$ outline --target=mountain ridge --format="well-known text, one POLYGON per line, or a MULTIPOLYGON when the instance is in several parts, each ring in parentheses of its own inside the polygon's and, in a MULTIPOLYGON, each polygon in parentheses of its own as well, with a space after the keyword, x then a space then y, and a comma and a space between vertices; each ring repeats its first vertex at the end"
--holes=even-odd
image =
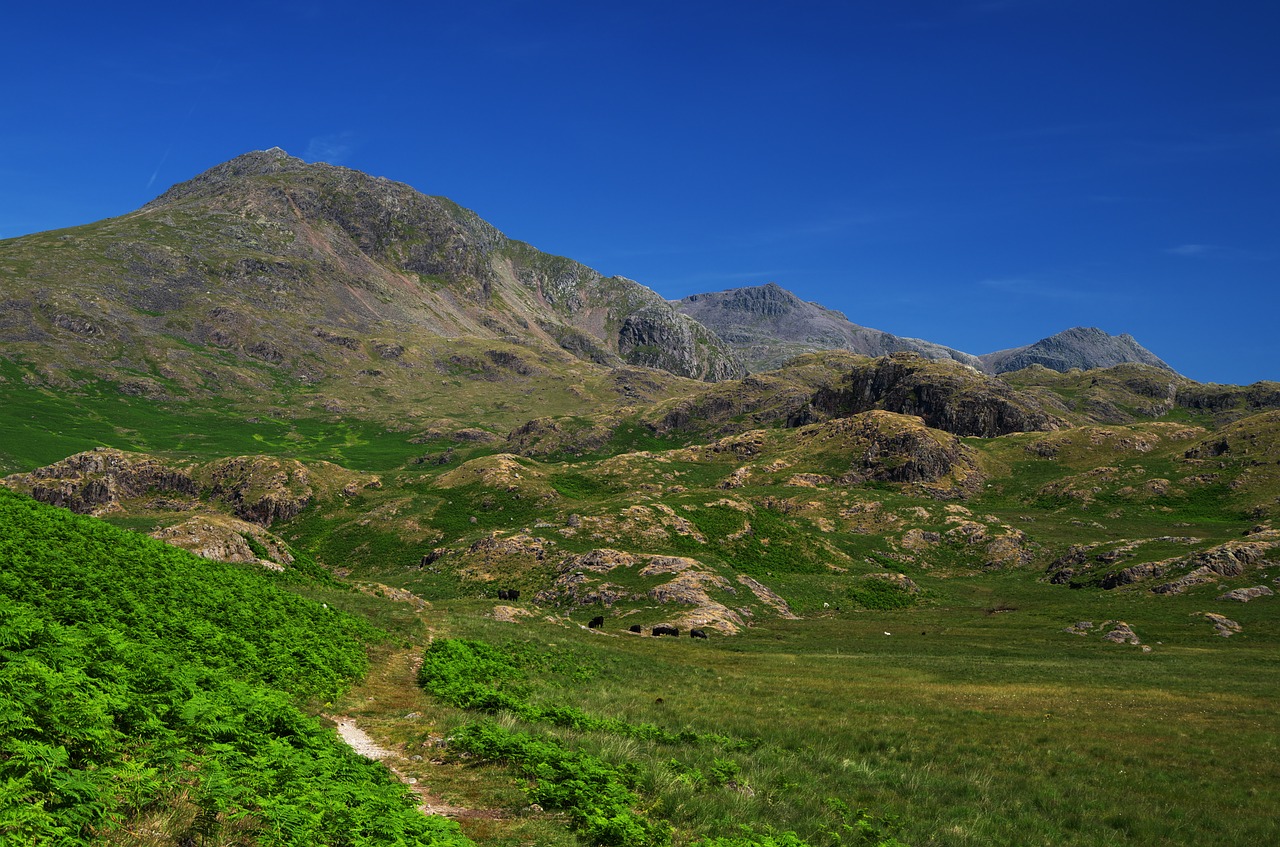
POLYGON ((712 329, 737 350, 752 371, 772 370, 796 355, 827 349, 842 349, 873 357, 909 351, 936 361, 953 360, 993 375, 1037 364, 1059 371, 1105 367, 1129 363, 1145 364, 1173 372, 1170 366, 1127 334, 1114 336, 1094 327, 1073 327, 1023 346, 977 355, 918 338, 905 337, 852 323, 844 313, 807 300, 772 282, 761 285, 690 295, 671 302, 681 311, 712 329))
MULTIPOLYGON (((573 260, 547 254, 507 237, 474 213, 445 198, 430 197, 402 183, 324 164, 308 164, 275 148, 236 157, 173 187, 134 213, 55 233, 44 233, 0 242, 0 286, 9 320, 0 319, 0 341, 13 342, 65 339, 74 347, 94 339, 102 346, 169 348, 164 340, 231 351, 239 359, 265 361, 305 381, 348 371, 334 345, 358 353, 371 346, 402 347, 414 337, 505 339, 543 350, 562 350, 581 360, 613 365, 644 364, 696 379, 720 379, 743 372, 734 355, 713 335, 673 310, 657 293, 629 279, 605 276, 573 260)), ((101 368, 101 357, 80 349, 75 364, 101 368)))
POLYGON ((952 359, 979 368, 978 357, 920 339, 899 337, 889 333, 853 324, 843 313, 803 299, 774 283, 761 286, 740 288, 720 292, 689 295, 673 302, 678 310, 714 330, 742 356, 752 370, 771 370, 796 355, 824 349, 844 349, 872 357, 895 352, 915 352, 932 359, 952 359))

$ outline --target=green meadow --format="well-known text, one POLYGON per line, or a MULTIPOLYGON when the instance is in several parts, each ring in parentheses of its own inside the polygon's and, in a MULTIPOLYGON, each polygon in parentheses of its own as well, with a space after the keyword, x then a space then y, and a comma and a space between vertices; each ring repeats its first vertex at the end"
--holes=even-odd
MULTIPOLYGON (((432 617, 434 632, 493 645, 515 668, 473 670, 502 697, 465 699, 436 684, 427 725, 361 705, 387 736, 411 749, 456 734, 465 749, 445 747, 444 760, 427 778, 470 802, 502 802, 516 808, 552 793, 518 754, 475 727, 547 740, 624 770, 637 812, 649 825, 670 825, 674 843, 767 844, 787 836, 809 845, 904 843, 912 845, 1160 845, 1273 843, 1280 806, 1280 720, 1273 707, 1280 690, 1280 623, 1261 603, 1233 611, 1246 633, 1222 640, 1198 613, 1211 599, 1205 594, 1159 599, 1076 591, 1005 574, 934 587, 931 602, 908 610, 835 613, 809 620, 760 622, 740 636, 702 641, 651 637, 535 622, 516 625, 485 620, 475 602, 455 601, 432 617), (1151 648, 1105 642, 1098 627, 1110 618, 1126 620, 1151 648), (1086 637, 1063 632, 1079 619, 1096 624, 1086 637)), ((520 816, 489 834, 495 844, 517 844, 531 823, 520 816)))

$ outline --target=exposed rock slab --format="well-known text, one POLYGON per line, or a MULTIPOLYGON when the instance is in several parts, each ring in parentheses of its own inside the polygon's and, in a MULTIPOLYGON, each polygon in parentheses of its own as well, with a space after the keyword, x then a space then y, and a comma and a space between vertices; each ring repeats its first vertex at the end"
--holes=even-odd
POLYGON ((1200 613, 1213 624, 1217 635, 1226 638, 1243 631, 1240 624, 1220 614, 1209 612, 1200 613))
POLYGON ((1245 603, 1256 598, 1266 596, 1273 596, 1274 592, 1269 588, 1265 586, 1260 585, 1254 587, 1235 589, 1221 595, 1216 599, 1245 603))

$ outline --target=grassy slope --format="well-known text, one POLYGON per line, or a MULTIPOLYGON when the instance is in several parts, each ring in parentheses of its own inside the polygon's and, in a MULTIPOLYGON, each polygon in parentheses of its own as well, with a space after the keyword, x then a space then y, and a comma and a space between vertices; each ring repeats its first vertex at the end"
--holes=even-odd
POLYGON ((467 844, 452 823, 421 817, 384 770, 359 758, 298 707, 304 701, 333 700, 367 667, 363 640, 379 638, 375 631, 351 617, 288 593, 259 571, 208 562, 166 545, 0 491, 0 685, 0 842, 30 844, 144 843, 373 844, 467 844))

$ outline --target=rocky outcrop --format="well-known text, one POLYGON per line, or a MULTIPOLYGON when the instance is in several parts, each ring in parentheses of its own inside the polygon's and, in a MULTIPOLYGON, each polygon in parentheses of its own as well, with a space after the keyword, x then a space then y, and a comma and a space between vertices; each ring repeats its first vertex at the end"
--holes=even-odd
POLYGON ((121 508, 125 500, 154 511, 187 511, 212 498, 226 503, 238 518, 262 526, 296 517, 319 494, 356 494, 363 488, 380 488, 380 480, 323 462, 306 465, 299 461, 263 456, 230 457, 202 465, 176 465, 146 454, 130 453, 110 448, 97 448, 25 474, 14 474, 2 480, 6 486, 31 494, 35 499, 82 513, 99 514, 121 508))
POLYGON ((1254 587, 1235 589, 1221 595, 1216 599, 1224 601, 1232 601, 1246 603, 1254 599, 1265 596, 1272 596, 1275 594, 1269 587, 1259 585, 1254 587))
POLYGON ((602 449, 615 434, 620 418, 615 414, 608 413, 583 417, 563 418, 546 417, 533 419, 511 431, 506 438, 507 447, 511 452, 530 457, 544 457, 561 453, 578 454, 593 452, 602 449))
POLYGON ((619 354, 627 363, 660 369, 679 375, 712 382, 738 378, 745 374, 745 370, 734 353, 713 333, 693 319, 678 313, 667 303, 654 303, 626 316, 619 331, 617 342, 619 354))
POLYGON ((961 436, 991 437, 1021 431, 1051 431, 1066 427, 1066 421, 1042 407, 1036 400, 1016 392, 1007 384, 956 362, 933 362, 911 353, 897 353, 854 368, 839 388, 819 390, 812 399, 813 406, 831 415, 848 415, 875 409, 920 417, 928 426, 961 436))
POLYGON ((976 491, 983 479, 975 452, 951 434, 927 427, 920 418, 881 411, 873 411, 804 427, 796 430, 795 441, 802 453, 826 453, 836 449, 849 457, 849 470, 835 481, 843 485, 858 485, 871 481, 913 484, 922 492, 936 496, 962 496, 976 491))
POLYGON ((548 543, 542 539, 522 533, 506 536, 494 532, 479 539, 471 544, 466 551, 470 554, 486 557, 513 556, 526 557, 534 561, 541 562, 546 558, 548 543))
POLYGON ((1267 530, 1244 539, 1234 539, 1223 544, 1186 556, 1135 565, 1105 575, 1098 582, 1101 587, 1110 589, 1182 573, 1177 578, 1154 587, 1152 591, 1159 594, 1174 594, 1181 593, 1194 586, 1242 575, 1248 567, 1255 566, 1268 559, 1280 545, 1280 531, 1267 530))
POLYGON ((1108 621, 1101 626, 1105 629, 1111 627, 1102 637, 1104 640, 1119 644, 1125 643, 1135 645, 1141 644, 1139 637, 1129 624, 1123 621, 1108 621))
POLYGON ((1113 336, 1097 328, 1075 327, 1029 345, 990 353, 979 356, 984 369, 992 373, 1005 373, 1036 365, 1062 372, 1077 368, 1083 370, 1108 367, 1128 363, 1138 363, 1172 372, 1172 368, 1127 334, 1113 336))
POLYGON ((1198 614, 1200 614, 1212 623, 1215 630, 1215 634, 1221 637, 1226 638, 1230 637, 1235 634, 1242 632, 1242 626, 1237 622, 1217 613, 1207 612, 1203 612, 1198 614))
POLYGON ((239 563, 256 563, 269 570, 283 571, 285 566, 293 561, 293 556, 279 539, 263 531, 260 526, 221 515, 198 515, 178 524, 159 529, 151 533, 152 537, 211 560, 239 563))
POLYGON ((238 517, 268 527, 277 520, 288 520, 300 514, 312 501, 314 495, 310 471, 301 462, 260 456, 245 456, 224 459, 213 463, 205 470, 208 493, 228 503, 238 517))
POLYGON ((149 455, 127 452, 100 446, 28 473, 11 475, 3 480, 6 486, 27 493, 36 500, 83 514, 98 515, 118 509, 121 501, 160 494, 196 497, 200 489, 190 474, 190 468, 175 468, 149 455))
POLYGON ((793 612, 787 602, 779 595, 757 580, 744 574, 739 574, 736 580, 747 588, 763 603, 773 609, 778 616, 785 619, 800 619, 793 612))
MULTIPOLYGON (((681 608, 670 622, 682 627, 711 627, 729 635, 740 630, 754 613, 750 605, 739 602, 739 592, 728 579, 694 558, 659 555, 638 555, 605 547, 565 558, 558 568, 558 575, 551 587, 537 594, 533 599, 540 604, 577 606, 597 604, 607 608, 624 601, 653 603, 681 608), (620 569, 631 571, 621 582, 640 587, 625 588, 604 578, 620 569)), ((794 617, 785 601, 759 582, 740 574, 737 581, 748 588, 759 602, 781 617, 794 617)))

